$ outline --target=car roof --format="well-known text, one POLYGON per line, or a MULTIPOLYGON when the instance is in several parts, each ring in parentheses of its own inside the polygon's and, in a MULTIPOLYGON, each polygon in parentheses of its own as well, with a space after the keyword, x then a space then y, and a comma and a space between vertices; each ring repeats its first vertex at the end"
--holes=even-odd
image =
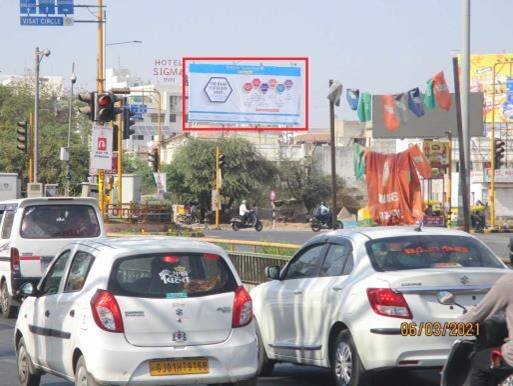
POLYGON ((393 237, 428 235, 436 235, 457 236, 472 237, 471 235, 463 231, 454 229, 450 229, 439 227, 423 227, 420 231, 416 230, 416 226, 379 226, 377 227, 358 228, 350 229, 345 229, 332 231, 326 234, 329 237, 343 236, 352 238, 358 235, 362 235, 369 239, 377 239, 393 237))
POLYGON ((94 205, 97 205, 97 201, 95 198, 85 197, 33 197, 31 198, 26 198, 16 199, 10 200, 0 201, 0 205, 10 204, 14 204, 26 206, 31 204, 48 203, 56 204, 73 202, 78 204, 82 203, 86 203, 94 205))
POLYGON ((80 241, 76 243, 96 250, 100 253, 112 256, 114 258, 127 255, 127 252, 132 255, 150 253, 177 252, 200 252, 221 254, 225 255, 224 250, 216 245, 206 242, 183 237, 157 236, 142 236, 140 237, 106 237, 95 240, 88 240, 80 241))

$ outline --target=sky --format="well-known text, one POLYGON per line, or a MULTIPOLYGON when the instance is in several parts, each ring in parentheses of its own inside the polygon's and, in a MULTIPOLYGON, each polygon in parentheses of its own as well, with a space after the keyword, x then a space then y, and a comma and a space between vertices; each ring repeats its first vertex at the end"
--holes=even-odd
MULTIPOLYGON (((261 0, 254 2, 235 0, 103 0, 107 7, 107 42, 142 40, 143 44, 112 46, 108 48, 107 63, 109 67, 121 65, 146 80, 151 80, 154 60, 158 58, 180 58, 184 56, 308 56, 310 61, 310 127, 327 128, 329 124, 327 93, 329 79, 337 79, 347 88, 355 88, 375 94, 403 92, 419 85, 422 89, 429 78, 443 69, 452 90, 451 55, 462 47, 462 0, 261 0)), ((96 25, 87 23, 66 27, 21 27, 19 20, 19 0, 0 0, 0 70, 2 74, 19 74, 33 67, 35 47, 48 48, 53 53, 42 63, 41 74, 70 77, 72 61, 76 63, 77 85, 82 89, 95 89, 97 44, 96 25)), ((513 0, 472 0, 472 38, 471 49, 473 53, 490 53, 513 52, 513 27, 511 20, 513 0)), ((76 9, 75 19, 92 20, 97 9, 76 9)), ((336 111, 337 116, 349 119, 355 118, 344 99, 336 111)), ((75 4, 95 4, 97 0, 75 0, 75 4)))

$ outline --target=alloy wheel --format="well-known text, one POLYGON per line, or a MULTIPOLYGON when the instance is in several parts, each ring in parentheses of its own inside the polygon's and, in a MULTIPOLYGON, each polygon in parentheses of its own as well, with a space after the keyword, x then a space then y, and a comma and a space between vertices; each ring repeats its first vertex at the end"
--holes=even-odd
POLYGON ((7 290, 5 286, 5 284, 4 283, 0 289, 0 312, 5 315, 7 314, 8 304, 9 302, 7 290))
POLYGON ((340 342, 337 348, 335 359, 335 371, 336 377, 339 382, 344 385, 348 385, 350 384, 353 366, 353 360, 351 350, 348 344, 344 342, 340 342))
POLYGON ((27 354, 24 346, 23 345, 19 348, 18 359, 18 377, 21 384, 25 383, 28 377, 29 373, 29 366, 27 354))
POLYGON ((80 366, 77 373, 77 379, 76 386, 88 386, 87 372, 85 367, 84 366, 80 366))

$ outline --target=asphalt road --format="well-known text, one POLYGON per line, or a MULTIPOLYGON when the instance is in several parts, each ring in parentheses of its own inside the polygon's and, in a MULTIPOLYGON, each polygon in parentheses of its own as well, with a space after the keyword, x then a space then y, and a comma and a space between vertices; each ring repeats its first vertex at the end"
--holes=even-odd
MULTIPOLYGON (((258 386, 326 386, 330 385, 330 376, 327 370, 311 367, 304 366, 286 365, 277 365, 273 377, 260 378, 258 382, 258 386)), ((16 321, 2 319, 0 322, 0 386, 19 386, 17 378, 15 352, 13 345, 13 328, 16 321)), ((434 386, 439 384, 438 372, 431 370, 429 371, 419 371, 413 372, 388 374, 383 380, 380 386, 410 386, 414 384, 417 386, 434 386)), ((50 375, 45 375, 42 379, 42 385, 61 386, 71 386, 72 383, 50 375)))
MULTIPOLYGON (((253 241, 262 241, 282 243, 302 244, 317 234, 311 231, 297 230, 299 231, 282 230, 265 230, 258 232, 252 229, 244 229, 236 232, 231 230, 208 230, 204 231, 205 236, 223 239, 250 240, 253 241)), ((503 257, 508 256, 508 247, 509 239, 513 234, 505 234, 496 233, 494 234, 476 234, 476 236, 487 244, 498 256, 503 257)))

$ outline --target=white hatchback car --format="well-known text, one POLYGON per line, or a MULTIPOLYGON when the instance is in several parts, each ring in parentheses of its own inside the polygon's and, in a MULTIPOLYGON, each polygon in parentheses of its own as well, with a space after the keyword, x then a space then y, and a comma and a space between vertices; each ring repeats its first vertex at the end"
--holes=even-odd
POLYGON ((290 362, 331 368, 337 386, 369 386, 372 382, 371 371, 401 367, 442 367, 448 355, 452 343, 461 332, 446 328, 445 322, 453 321, 461 312, 460 308, 438 304, 437 295, 439 291, 447 290, 454 293, 458 302, 468 307, 477 304, 483 295, 500 276, 512 272, 482 242, 464 232, 433 228, 416 229, 403 227, 376 228, 335 231, 315 237, 304 245, 281 271, 278 267, 266 267, 266 274, 272 281, 257 286, 251 293, 260 341, 260 373, 269 375, 275 362, 290 362))
POLYGON ((220 384, 229 385, 254 385, 257 368, 257 344, 252 312, 252 302, 227 255, 221 248, 208 243, 178 238, 147 237, 139 238, 104 239, 69 244, 52 263, 36 290, 30 282, 22 286, 22 293, 27 297, 21 306, 15 329, 19 383, 29 386, 39 385, 41 374, 50 373, 74 381, 76 385, 91 386, 99 384, 132 385, 220 384))

